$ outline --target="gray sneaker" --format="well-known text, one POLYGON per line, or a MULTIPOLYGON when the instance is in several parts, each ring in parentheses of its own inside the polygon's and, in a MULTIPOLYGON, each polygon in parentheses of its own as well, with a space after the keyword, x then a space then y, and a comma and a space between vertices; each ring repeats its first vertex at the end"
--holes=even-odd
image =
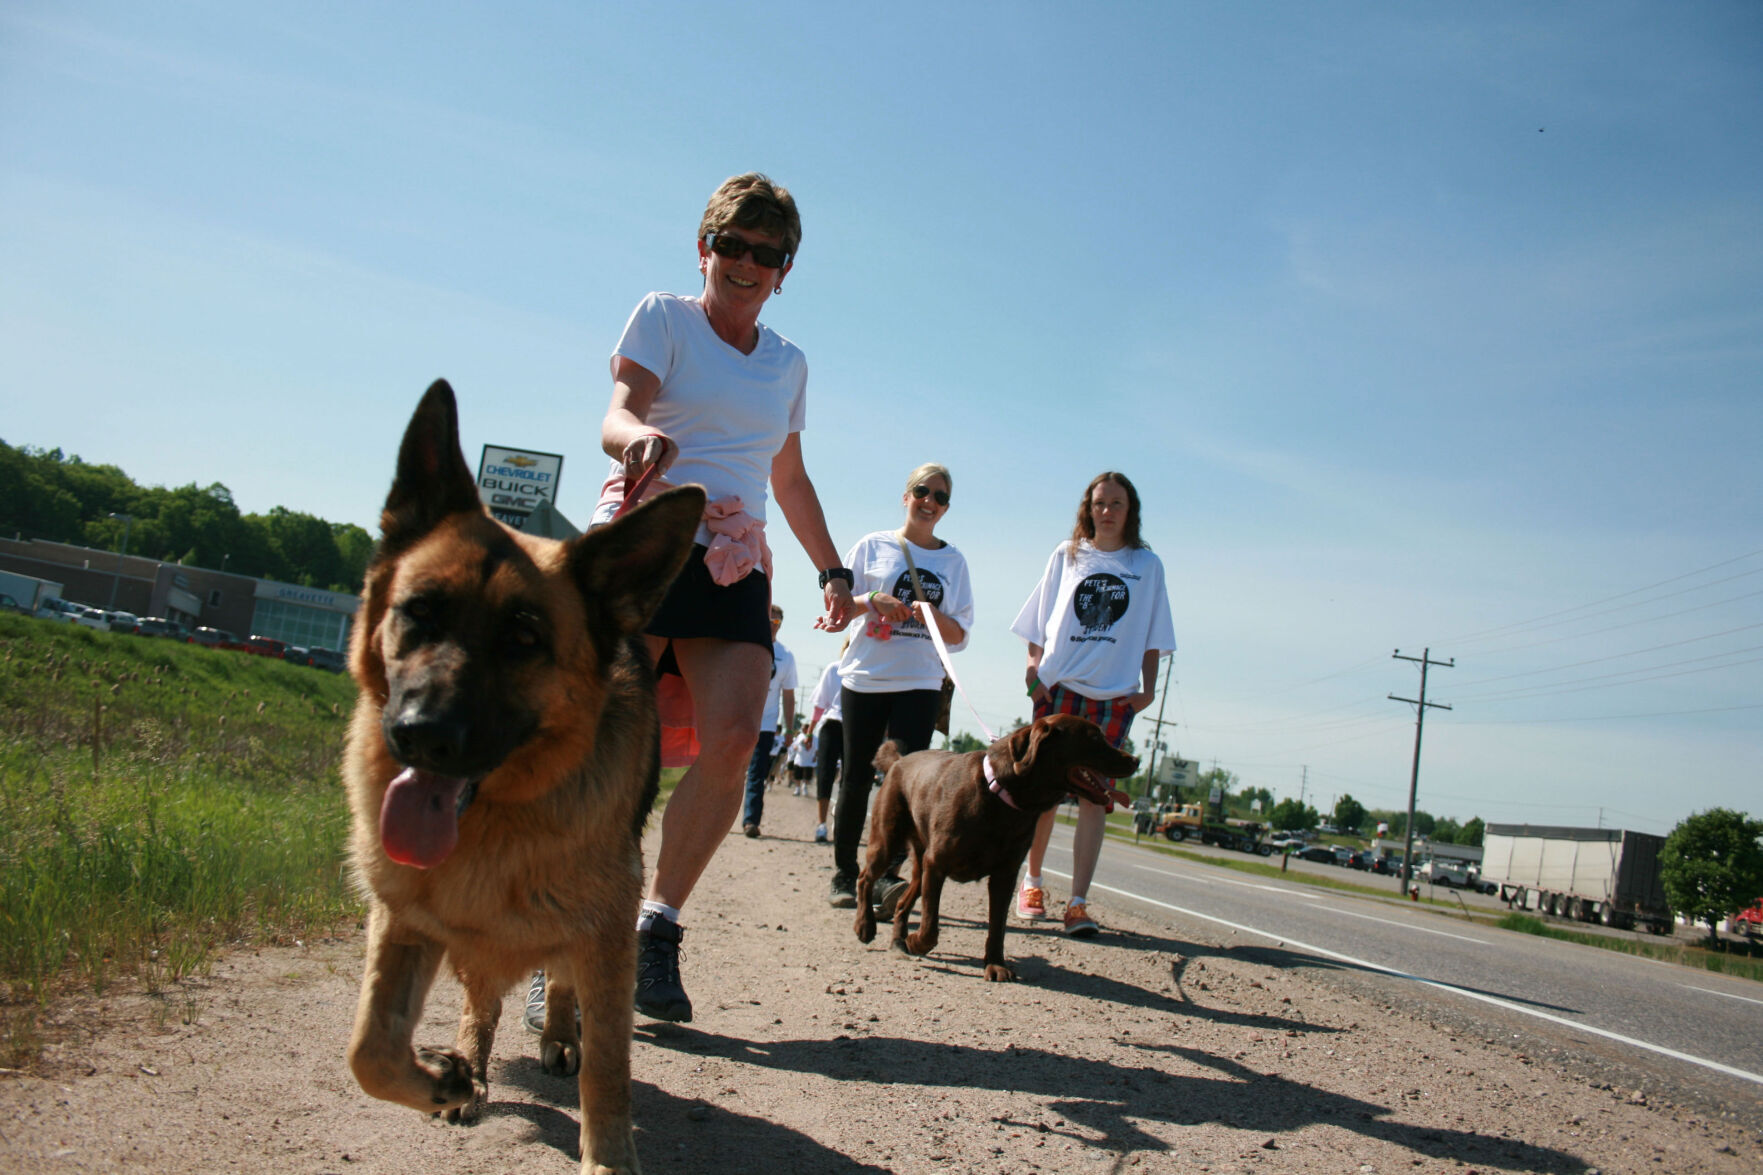
POLYGON ((523 1020, 524 1027, 534 1035, 541 1035, 544 1031, 546 999, 546 980, 543 970, 534 973, 526 998, 523 1020))
POLYGON ((856 908, 856 901, 854 879, 849 875, 842 872, 835 872, 831 884, 828 897, 829 905, 835 908, 856 908))

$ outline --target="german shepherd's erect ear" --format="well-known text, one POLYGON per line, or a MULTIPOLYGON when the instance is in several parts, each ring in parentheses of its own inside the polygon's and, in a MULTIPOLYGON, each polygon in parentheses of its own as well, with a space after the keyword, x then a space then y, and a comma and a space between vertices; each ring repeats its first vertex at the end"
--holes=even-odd
POLYGON ((580 592, 589 608, 598 608, 612 625, 627 635, 641 631, 658 608, 666 592, 693 549, 693 540, 707 501, 705 491, 695 484, 668 490, 640 503, 628 514, 569 542, 569 563, 580 592))
POLYGON ((433 529, 443 517, 459 512, 481 512, 483 508, 473 476, 467 466, 460 447, 456 403, 452 388, 443 378, 432 382, 412 417, 401 444, 395 478, 382 512, 380 560, 392 557, 433 529))

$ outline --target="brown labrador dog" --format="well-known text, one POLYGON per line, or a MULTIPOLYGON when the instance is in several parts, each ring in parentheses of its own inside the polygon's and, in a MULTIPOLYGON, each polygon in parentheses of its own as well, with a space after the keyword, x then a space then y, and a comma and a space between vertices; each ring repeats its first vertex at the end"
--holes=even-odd
POLYGON ((636 973, 642 825, 657 794, 659 751, 654 679, 640 633, 689 551, 706 498, 696 486, 662 493, 618 521, 565 543, 526 535, 489 517, 461 451, 453 391, 438 380, 423 398, 405 434, 351 644, 350 668, 359 686, 343 771, 353 817, 352 864, 368 906, 366 961, 348 1061, 366 1093, 459 1122, 477 1117, 488 1098, 487 1069, 504 990, 542 966, 550 980, 541 1045, 542 1067, 556 1076, 579 1072, 581 1169, 598 1174, 639 1170, 632 1136, 629 1063, 636 973), (453 1049, 413 1044, 426 994, 444 962, 461 981, 465 1001, 453 1049))
POLYGON ((1005 928, 1019 870, 1030 847, 1039 816, 1072 793, 1105 804, 1111 796, 1104 780, 1128 776, 1137 769, 1138 759, 1109 745, 1096 724, 1072 715, 1042 717, 978 752, 921 751, 903 755, 897 741, 885 744, 873 762, 885 775, 876 803, 866 863, 856 885, 858 940, 873 941, 877 922, 869 900, 873 887, 889 865, 910 847, 913 859, 912 877, 895 911, 892 949, 917 956, 930 952, 938 942, 940 896, 945 879, 966 883, 988 878, 989 914, 984 960, 987 981, 1012 981, 1016 974, 1003 958, 1005 928), (924 919, 918 931, 907 934, 910 909, 921 895, 924 900, 924 919))

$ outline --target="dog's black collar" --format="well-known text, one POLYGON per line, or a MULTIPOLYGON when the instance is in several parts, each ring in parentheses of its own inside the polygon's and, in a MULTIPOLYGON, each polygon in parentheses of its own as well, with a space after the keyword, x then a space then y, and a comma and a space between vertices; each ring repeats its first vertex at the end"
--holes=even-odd
POLYGON ((480 781, 474 778, 468 781, 461 791, 456 806, 456 820, 463 815, 475 799, 480 781))

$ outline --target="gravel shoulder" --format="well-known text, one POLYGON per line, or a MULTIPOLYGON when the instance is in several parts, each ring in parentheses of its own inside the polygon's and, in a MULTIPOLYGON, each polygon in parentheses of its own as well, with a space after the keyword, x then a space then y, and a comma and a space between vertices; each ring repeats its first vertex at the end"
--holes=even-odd
MULTIPOLYGON (((638 1150, 646 1171, 959 1172, 1089 1171, 1422 1172, 1700 1172, 1741 1175, 1763 1169, 1763 1142, 1754 1126, 1611 1083, 1565 1059, 1529 1057, 1448 1022, 1308 969, 1283 969, 1197 924, 1144 920, 1098 905, 1105 933, 1085 943, 1063 939, 1054 922, 1013 926, 1006 946, 1022 981, 987 985, 979 965, 985 900, 980 886, 949 886, 941 946, 927 959, 907 959, 855 941, 850 914, 825 905, 831 851, 811 843, 812 803, 773 792, 766 836, 726 841, 687 909, 684 971, 697 1019, 681 1026, 639 1020, 633 1059, 638 1150)), ((361 969, 361 934, 229 956, 208 976, 155 996, 124 994, 64 1010, 71 1037, 48 1052, 38 1072, 0 1076, 0 1171, 567 1172, 576 1170, 575 1080, 545 1076, 519 1023, 519 992, 506 999, 484 1120, 454 1128, 361 1094, 343 1062, 361 969)), ((458 986, 443 978, 430 999, 419 1043, 450 1043, 460 1004, 458 986)))

